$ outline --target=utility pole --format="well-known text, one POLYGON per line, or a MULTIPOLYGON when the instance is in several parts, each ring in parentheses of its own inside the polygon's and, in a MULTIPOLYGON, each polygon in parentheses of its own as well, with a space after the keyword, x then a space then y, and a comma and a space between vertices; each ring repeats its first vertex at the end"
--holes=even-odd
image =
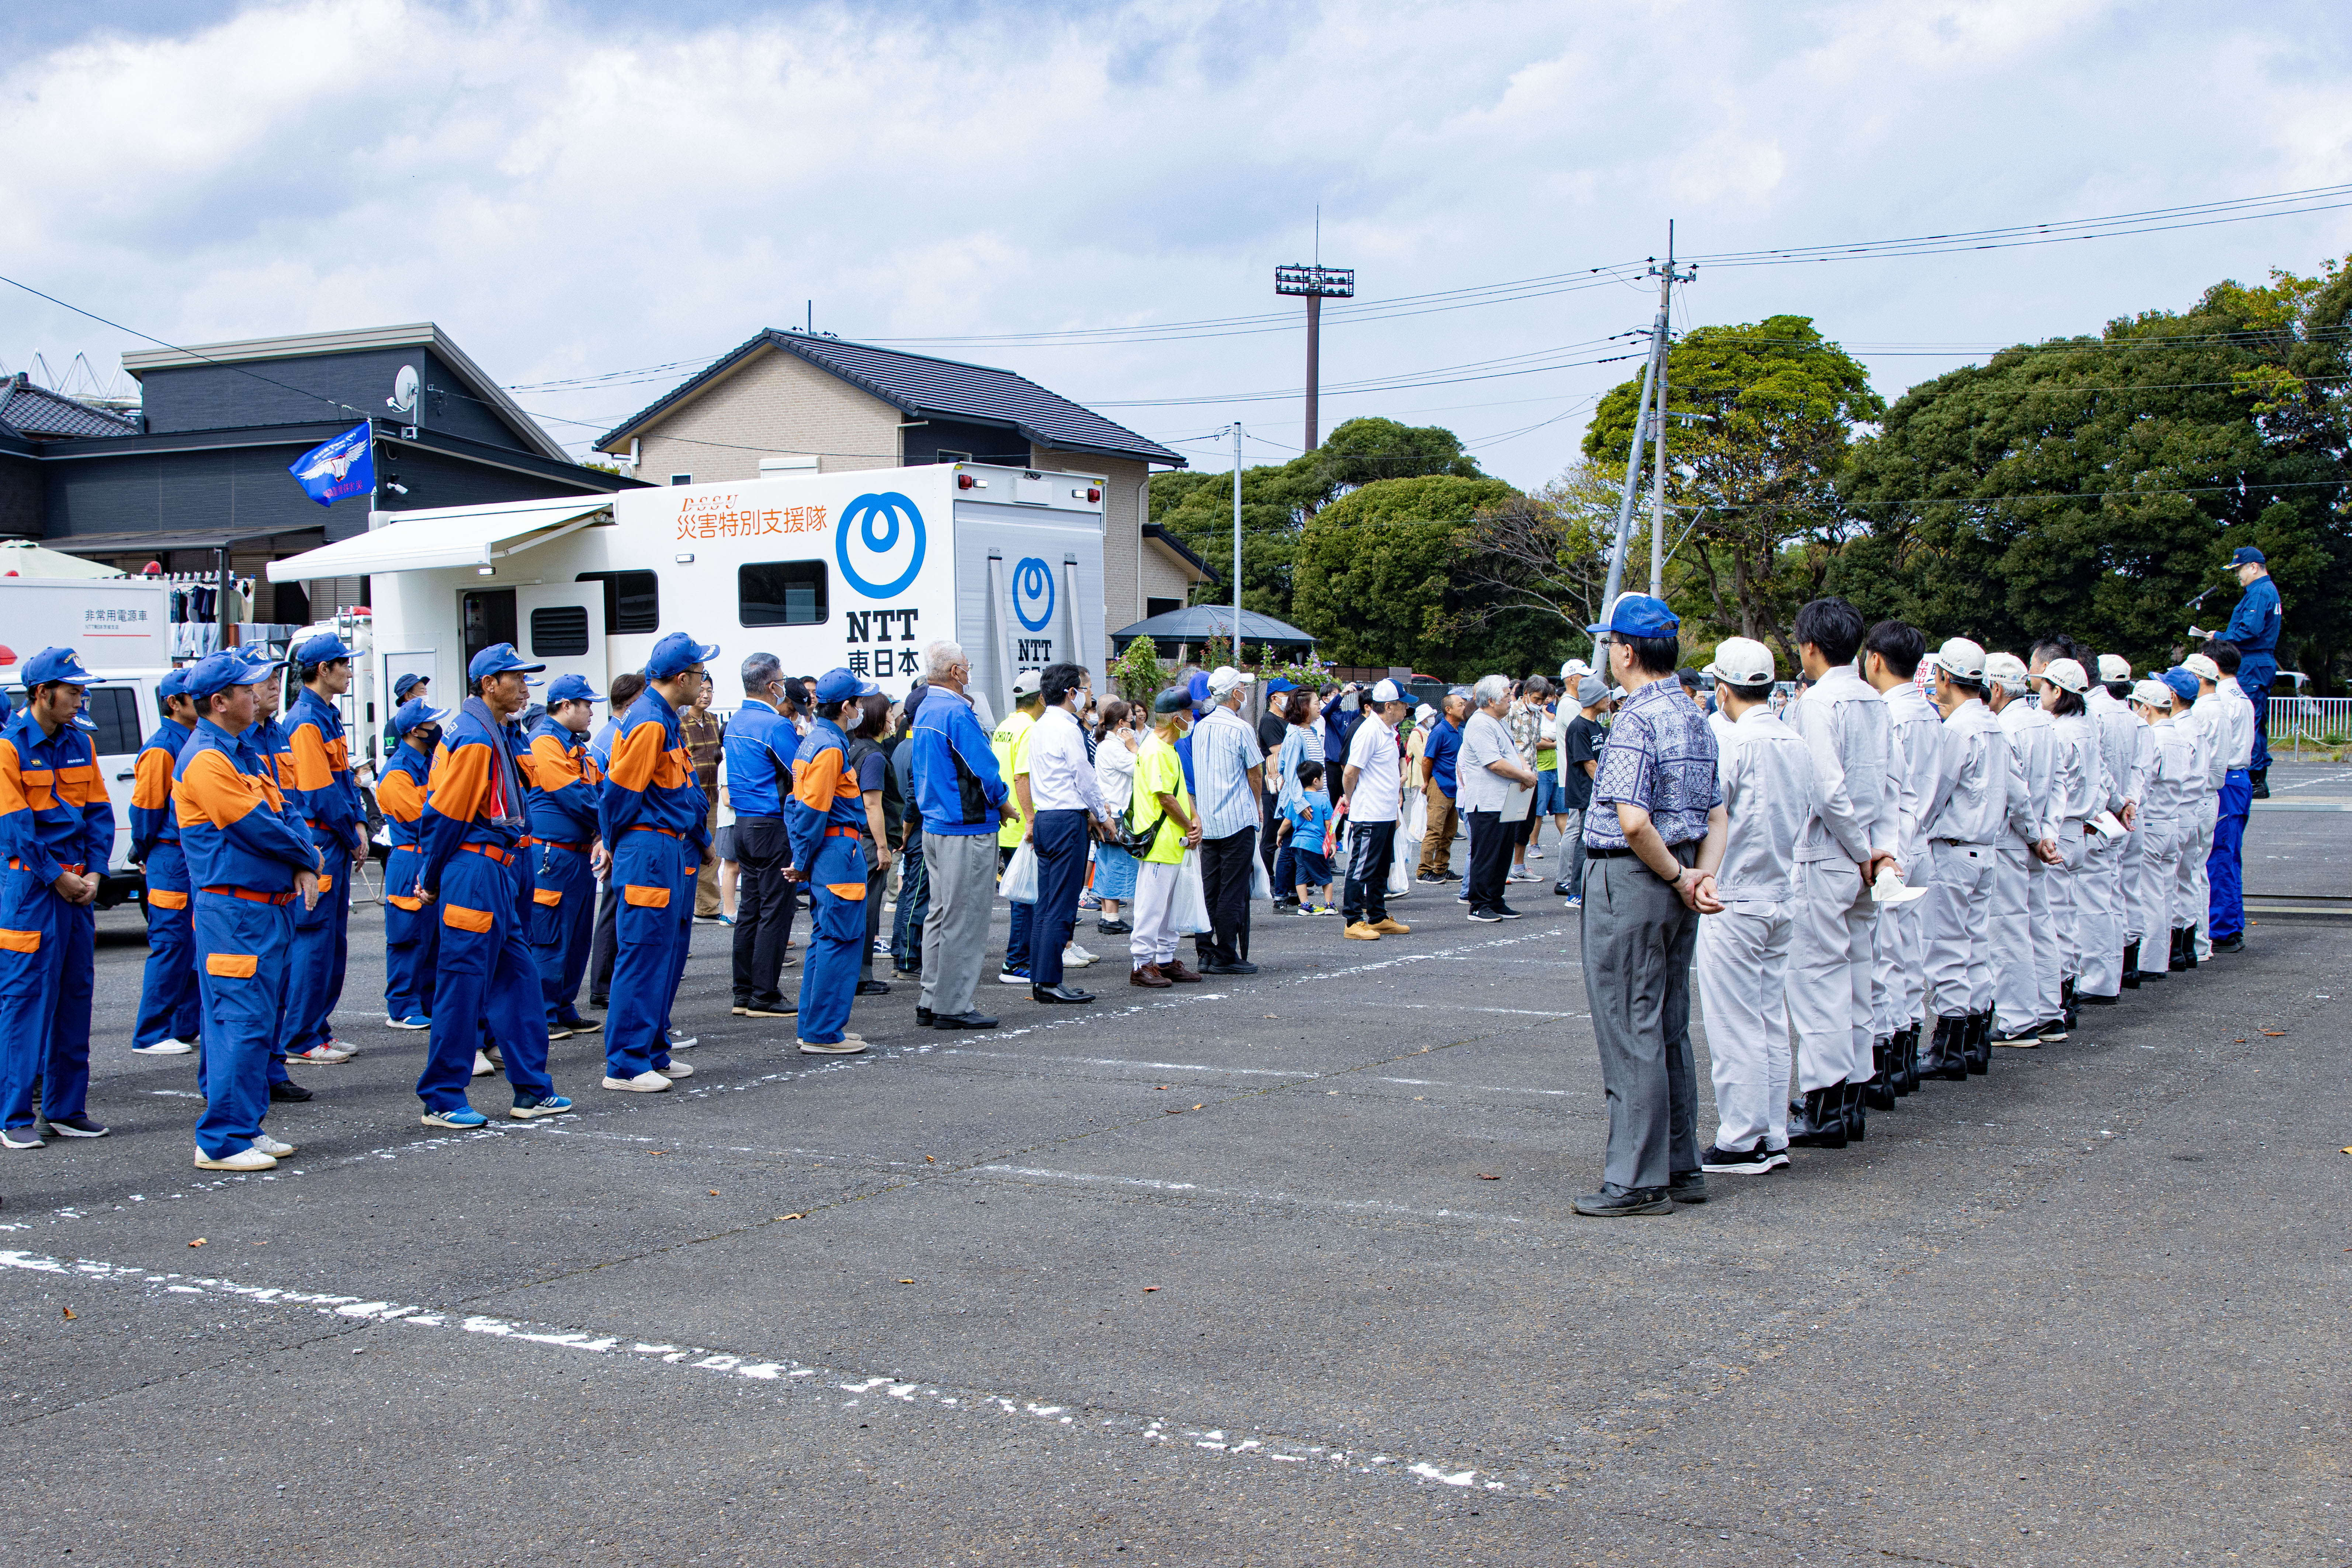
MULTIPOLYGON (((1663 268, 1654 262, 1647 274, 1660 278, 1660 297, 1652 329, 1650 349, 1643 374, 1637 416, 1629 450, 1601 613, 1605 619, 1620 593, 1646 439, 1656 441, 1650 595, 1663 597, 1663 504, 1665 468, 1665 399, 1671 285, 1695 278, 1696 268, 1677 273, 1673 261, 1673 224, 1669 224, 1669 254, 1663 268)), ((1596 638, 1594 657, 1595 668, 1605 668, 1605 651, 1596 638)))
POLYGON ((1242 523, 1243 428, 1237 420, 1231 426, 1234 442, 1233 499, 1233 665, 1237 669, 1242 667, 1241 647, 1242 614, 1242 523))
POLYGON ((1668 358, 1665 347, 1671 337, 1671 287, 1679 279, 1674 265, 1674 224, 1670 219, 1668 255, 1664 270, 1651 269, 1660 277, 1660 300, 1657 316, 1661 342, 1654 384, 1654 468, 1651 540, 1650 595, 1663 599, 1664 539, 1664 510, 1666 478, 1666 435, 1668 384, 1668 358))
POLYGON ((1303 451, 1314 451, 1319 444, 1318 405, 1319 393, 1319 331, 1321 298, 1352 298, 1356 289, 1353 269, 1326 268, 1319 264, 1319 212, 1318 221, 1318 260, 1315 264, 1277 267, 1276 279, 1276 295, 1305 297, 1307 330, 1304 439, 1303 451))

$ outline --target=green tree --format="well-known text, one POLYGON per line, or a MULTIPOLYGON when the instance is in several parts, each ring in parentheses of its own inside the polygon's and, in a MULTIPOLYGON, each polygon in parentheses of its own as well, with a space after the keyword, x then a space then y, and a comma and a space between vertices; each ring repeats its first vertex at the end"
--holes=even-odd
POLYGON ((1313 458, 1316 474, 1331 491, 1391 479, 1444 475, 1475 479, 1483 477, 1475 460, 1464 452, 1460 440, 1452 431, 1441 426, 1410 426, 1385 417, 1360 417, 1344 422, 1328 434, 1313 458))

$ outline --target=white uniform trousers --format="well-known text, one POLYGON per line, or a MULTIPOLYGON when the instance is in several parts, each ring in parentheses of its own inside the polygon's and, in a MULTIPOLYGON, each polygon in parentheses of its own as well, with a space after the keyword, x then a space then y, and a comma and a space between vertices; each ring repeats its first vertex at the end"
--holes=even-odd
POLYGON ((2021 842, 2005 838, 1996 849, 1996 871, 1989 917, 1996 1026, 2005 1028, 2021 1028, 2042 1021, 2037 948, 2047 936, 2046 904, 2042 921, 2037 923, 2032 914, 2038 880, 2029 868, 2030 853, 2021 842))
POLYGON ((2180 849, 2172 923, 2179 928, 2194 928, 2197 931, 2197 956, 2200 962, 2210 956, 2210 944, 2205 931, 2210 923, 2210 894, 2208 863, 2218 819, 2218 797, 2209 796, 2187 822, 2187 835, 2180 849))
POLYGON ((1938 1016, 1957 1016, 1991 1009, 1994 1001, 1989 936, 1997 851, 1990 845, 1958 845, 1938 842, 1931 846, 1934 879, 1928 897, 1921 901, 1927 931, 1925 981, 1933 991, 1932 1006, 1938 1016))
POLYGON ((2064 949, 2058 912, 2059 891, 2056 884, 2063 880, 2063 872, 2039 860, 2028 853, 2028 921, 2032 932, 2037 999, 2036 1022, 2054 1020, 2063 1014, 2061 1002, 2064 949))
MULTIPOLYGON (((1874 1037, 1889 1037, 1922 1018, 1926 986, 1924 969, 1925 936, 1924 912, 1930 900, 1923 899, 1879 907, 1874 925, 1873 985, 1874 1037)), ((1929 874, 1926 857, 1922 855, 1909 879, 1913 885, 1927 886, 1929 874)))
POLYGON ((2177 821, 2155 822, 2143 820, 2135 836, 2143 841, 2135 894, 2142 949, 2138 964, 2143 970, 2161 971, 2167 968, 2171 917, 2176 897, 2179 857, 2185 830, 2177 821))
POLYGON ((2121 988, 2121 955, 2127 940, 2121 882, 2123 840, 2093 834, 2080 837, 2082 860, 2072 877, 2076 921, 2078 995, 2117 996, 2121 988))
POLYGON ((1718 1122, 1714 1144, 1727 1151, 1751 1150, 1760 1137, 1767 1149, 1786 1149, 1790 1056, 1787 999, 1792 923, 1790 903, 1741 900, 1700 919, 1696 944, 1697 982, 1718 1122))
POLYGON ((2145 939, 2144 909, 2140 889, 2148 834, 2144 815, 2119 843, 2116 902, 2124 930, 2125 945, 2145 939))
POLYGON ((1137 882, 1129 913, 1133 929, 1130 939, 1131 967, 1139 970, 1148 964, 1164 964, 1176 957, 1177 936, 1172 927, 1172 907, 1182 867, 1180 863, 1145 862, 1137 866, 1137 882))
POLYGON ((1872 1077, 1874 931, 1876 910, 1858 866, 1842 858, 1797 865, 1789 966, 1789 1012, 1797 1041, 1796 1079, 1800 1093, 1872 1077))

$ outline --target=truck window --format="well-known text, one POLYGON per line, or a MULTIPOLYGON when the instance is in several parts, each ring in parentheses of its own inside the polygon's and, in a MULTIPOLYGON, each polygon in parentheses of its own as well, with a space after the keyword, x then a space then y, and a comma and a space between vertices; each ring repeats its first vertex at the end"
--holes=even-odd
POLYGON ((654 632, 659 629, 660 620, 657 574, 650 570, 579 573, 575 581, 603 583, 605 635, 654 632))
POLYGON ((85 711, 97 727, 91 738, 99 756, 135 753, 141 750, 143 738, 140 731, 134 690, 127 687, 101 686, 85 689, 85 711))
POLYGON ((822 561, 748 563, 739 568, 739 624, 745 627, 817 625, 827 620, 828 571, 822 561))
POLYGON ((530 614, 530 655, 535 658, 585 657, 590 646, 588 613, 583 605, 535 607, 530 614))

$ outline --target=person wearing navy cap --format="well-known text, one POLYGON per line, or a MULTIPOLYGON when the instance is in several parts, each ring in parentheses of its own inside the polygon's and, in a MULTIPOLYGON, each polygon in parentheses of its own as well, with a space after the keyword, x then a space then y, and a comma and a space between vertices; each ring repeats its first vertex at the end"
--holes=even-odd
POLYGON ((862 1036, 845 1031, 860 969, 859 947, 865 940, 864 901, 867 895, 867 870, 862 842, 868 823, 856 775, 848 766, 845 725, 856 723, 863 697, 879 695, 879 688, 841 667, 820 676, 814 689, 815 715, 793 758, 793 792, 784 805, 793 867, 786 875, 811 887, 811 932, 798 1001, 798 1045, 803 1054, 856 1054, 867 1048, 862 1036))
POLYGON ((383 733, 384 750, 388 754, 395 752, 403 740, 396 724, 397 711, 414 700, 425 701, 429 708, 429 677, 414 672, 401 675, 394 683, 392 704, 394 717, 386 723, 383 733))
POLYGON ((321 853, 320 897, 316 904, 296 917, 297 947, 288 997, 288 1058, 323 1064, 346 1062, 354 1052, 336 1042, 331 1019, 342 990, 347 967, 351 869, 369 854, 364 804, 351 772, 348 740, 337 701, 350 688, 352 677, 352 650, 331 631, 308 638, 295 647, 292 662, 302 683, 284 726, 294 776, 288 797, 310 826, 321 853))
POLYGON ((174 1056, 194 1051, 201 1017, 188 878, 171 802, 173 770, 197 720, 194 701, 186 690, 187 669, 175 668, 154 688, 164 716, 136 758, 129 817, 132 838, 131 860, 143 871, 142 903, 150 943, 132 1048, 137 1055, 174 1056))
MULTIPOLYGON (((302 815, 289 804, 297 789, 294 760, 280 710, 283 692, 282 671, 288 660, 269 658, 264 650, 258 647, 226 650, 244 664, 244 683, 253 687, 256 718, 242 738, 261 761, 299 821, 302 815)), ((273 1101, 301 1102, 312 1099, 312 1091, 290 1079, 287 1066, 288 1037, 282 1034, 273 1046, 269 1061, 269 1097, 273 1101)), ((281 1012, 281 1022, 293 1017, 290 1012, 281 1012)))
POLYGON ((16 1150, 44 1145, 35 1121, 33 1081, 41 1083, 41 1111, 57 1136, 102 1138, 108 1130, 86 1115, 89 1026, 94 980, 94 901, 114 843, 114 818, 92 742, 74 722, 88 687, 100 682, 68 647, 47 647, 23 667, 26 703, 0 728, 0 1143, 16 1150))
POLYGON ((566 674, 549 684, 545 715, 528 731, 528 749, 520 759, 528 782, 530 836, 523 840, 534 862, 530 942, 539 969, 550 1039, 596 1031, 602 1024, 583 1018, 575 1005, 595 921, 595 882, 610 858, 599 837, 598 794, 602 774, 584 741, 593 722, 594 705, 604 700, 582 675, 566 674))
POLYGON ((2265 554, 2258 548, 2249 545, 2236 547, 2226 569, 2233 571, 2245 592, 2218 637, 2239 648, 2238 685, 2253 705, 2256 722, 2252 754, 2249 771, 2251 798, 2268 798, 2267 773, 2271 761, 2267 744, 2268 695, 2277 673, 2275 650, 2284 616, 2280 595, 2268 572, 2265 554))
POLYGON ((317 899, 319 855, 306 824, 287 804, 271 760, 250 742, 258 714, 257 686, 276 666, 255 666, 230 649, 207 656, 190 668, 186 687, 201 715, 173 772, 173 810, 191 882, 203 1016, 198 1083, 206 1102, 194 1131, 194 1164, 202 1170, 267 1171, 296 1148, 262 1131, 262 1121, 277 1094, 271 1069, 282 1034, 289 967, 294 945, 292 906, 317 899))
POLYGON ((529 674, 545 667, 525 662, 511 644, 499 643, 478 652, 467 668, 472 692, 446 725, 431 765, 418 838, 423 847, 415 894, 439 913, 428 1060, 416 1086, 425 1126, 478 1129, 488 1120, 467 1103, 466 1092, 484 1036, 497 1047, 514 1096, 509 1118, 527 1121, 568 1112, 573 1102, 554 1092, 546 1069, 548 1035, 541 984, 529 943, 532 868, 522 847, 526 826, 525 784, 509 720, 529 703, 529 674))
POLYGON ((687 633, 671 633, 656 643, 645 668, 646 685, 614 740, 599 797, 600 834, 611 851, 613 886, 623 900, 616 921, 617 951, 605 1028, 605 1089, 639 1092, 665 1092, 673 1079, 691 1076, 689 1065, 672 1061, 671 1049, 691 1043, 669 1029, 669 1016, 689 939, 696 872, 709 852, 706 797, 696 778, 677 713, 693 700, 719 647, 700 644, 687 633))
POLYGON ((740 670, 745 699, 725 733, 723 744, 727 785, 735 813, 735 839, 740 876, 732 952, 732 1014, 739 1016, 782 1017, 795 1012, 795 1004, 781 993, 780 974, 796 904, 787 874, 791 860, 783 803, 792 787, 791 761, 800 741, 786 712, 792 706, 778 657, 761 650, 744 658, 740 670))
POLYGON ((412 699, 394 713, 390 728, 396 741, 377 779, 376 796, 386 823, 389 849, 384 868, 387 1025, 394 1028, 422 1031, 429 1028, 438 936, 437 911, 427 910, 416 889, 423 853, 419 835, 431 763, 450 710, 433 708, 429 701, 412 699))

